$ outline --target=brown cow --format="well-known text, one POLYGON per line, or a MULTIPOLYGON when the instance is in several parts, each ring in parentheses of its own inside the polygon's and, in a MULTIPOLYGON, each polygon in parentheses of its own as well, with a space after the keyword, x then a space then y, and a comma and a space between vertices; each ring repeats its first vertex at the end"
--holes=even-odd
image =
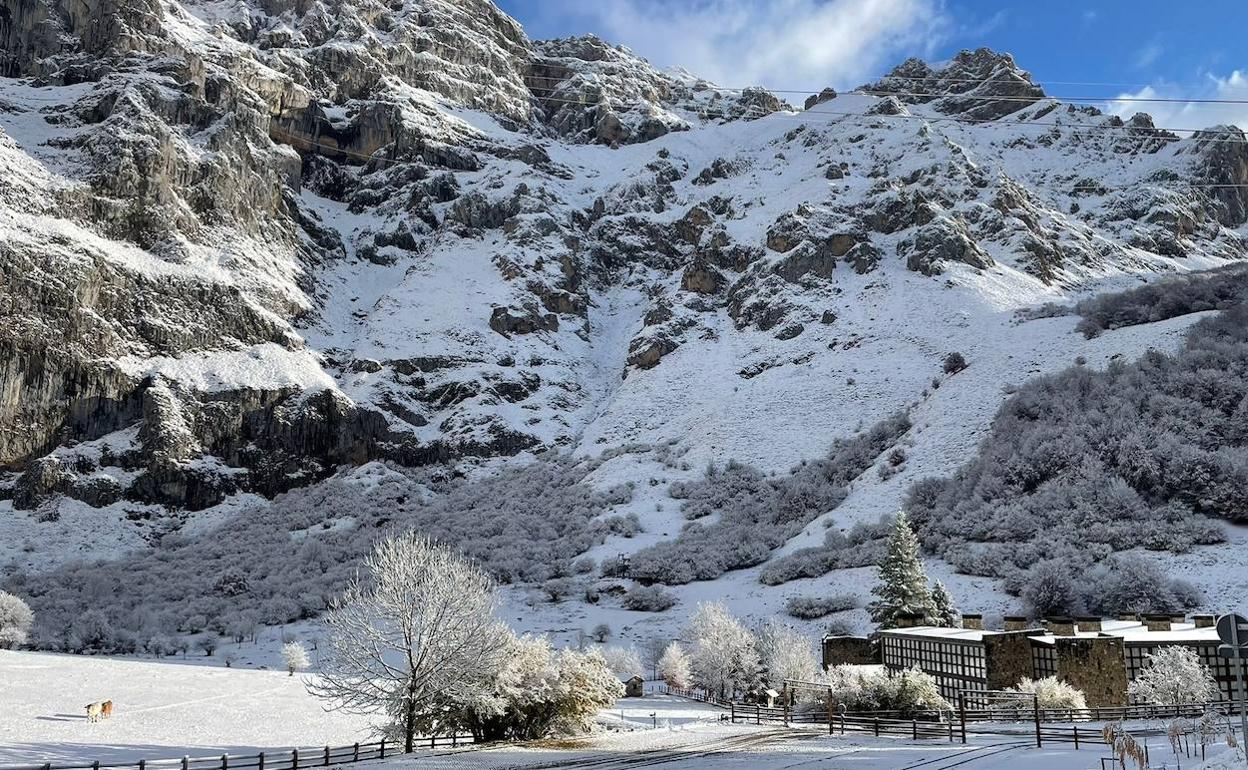
POLYGON ((101 714, 102 718, 107 719, 111 718, 113 711, 113 703, 110 699, 102 702, 101 707, 101 714))
POLYGON ((91 723, 97 722, 101 719, 103 711, 103 704, 98 702, 87 704, 86 708, 88 721, 91 723))

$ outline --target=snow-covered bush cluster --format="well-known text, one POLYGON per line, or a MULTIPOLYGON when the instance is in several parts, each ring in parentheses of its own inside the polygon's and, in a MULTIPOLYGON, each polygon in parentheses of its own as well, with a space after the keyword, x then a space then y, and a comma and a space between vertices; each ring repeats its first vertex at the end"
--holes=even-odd
POLYGON ((639 586, 630 590, 623 598, 621 603, 624 608, 632 611, 661 612, 671 608, 677 602, 674 595, 658 586, 639 586))
POLYGON ((702 480, 672 485, 670 495, 683 500, 682 513, 690 521, 676 538, 639 551, 632 557, 630 575, 636 579, 674 585, 715 578, 727 571, 755 566, 767 560, 773 551, 818 516, 836 507, 846 496, 848 483, 864 472, 911 427, 908 416, 898 413, 853 438, 836 440, 825 458, 800 464, 786 476, 773 478, 750 466, 731 461, 723 467, 710 467, 702 480))
POLYGON ((1196 606, 1201 598, 1198 589, 1184 581, 1169 577, 1156 564, 1141 556, 1119 555, 1099 564, 1089 565, 1083 560, 1053 559, 1042 562, 1007 582, 1007 589, 1020 595, 1034 616, 1098 614, 1111 617, 1121 613, 1171 612, 1196 606))
POLYGON ((481 480, 444 480, 376 465, 280 496, 266 510, 246 511, 216 529, 195 537, 167 536, 144 558, 68 566, 42 575, 14 575, 8 587, 27 597, 39 616, 34 640, 40 647, 74 651, 134 651, 175 633, 245 634, 259 624, 280 624, 318 615, 347 584, 360 561, 378 539, 391 531, 416 530, 438 541, 452 543, 463 554, 481 564, 498 582, 543 582, 573 574, 573 560, 604 539, 616 518, 609 509, 632 496, 627 485, 599 492, 583 482, 591 464, 551 458, 508 468, 481 480))
MULTIPOLYGON (((873 711, 897 712, 900 717, 935 711, 952 711, 952 705, 941 696, 935 678, 917 669, 890 674, 881 669, 847 665, 841 665, 830 668, 825 676, 832 702, 850 712, 873 711)), ((812 708, 827 707, 826 703, 811 703, 812 708)))
POLYGON ((1237 265, 1200 273, 1172 277, 1128 291, 1102 295, 1079 303, 1074 309, 1082 318, 1076 329, 1089 337, 1094 337, 1106 330, 1159 321, 1195 312, 1225 309, 1242 303, 1248 296, 1248 269, 1237 265))
POLYGON ((892 518, 884 518, 875 524, 856 523, 847 533, 832 529, 828 529, 822 546, 799 549, 790 554, 771 561, 760 571, 759 580, 766 585, 778 585, 795 579, 817 577, 836 569, 845 569, 875 565, 881 561, 885 553, 885 540, 892 518))
POLYGON ((1139 548, 1183 552, 1196 545, 1220 542, 1225 536, 1215 518, 1248 522, 1248 308, 1234 307, 1191 327, 1183 349, 1172 356, 1154 351, 1131 363, 1114 362, 1103 372, 1077 367, 1027 383, 1001 407, 975 458, 948 478, 923 480, 911 488, 905 504, 927 547, 965 573, 1008 577, 1039 562, 1055 558, 1089 566, 1117 551, 1139 548))
POLYGON ((849 610, 862 606, 859 597, 847 594, 819 597, 791 597, 786 601, 785 610, 790 616, 804 620, 811 620, 821 618, 833 613, 849 610))

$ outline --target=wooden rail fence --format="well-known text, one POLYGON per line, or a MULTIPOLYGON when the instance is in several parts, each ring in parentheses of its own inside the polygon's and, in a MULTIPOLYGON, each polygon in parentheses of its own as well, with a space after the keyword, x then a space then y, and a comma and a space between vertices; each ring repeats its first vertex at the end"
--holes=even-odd
MULTIPOLYGON (((375 742, 357 743, 345 746, 330 746, 273 751, 249 755, 236 755, 226 754, 203 757, 184 756, 180 758, 144 759, 128 762, 94 762, 82 764, 62 764, 50 762, 0 766, 0 770, 304 770, 385 758, 403 753, 403 744, 383 739, 375 742)), ((475 742, 472 735, 418 737, 415 745, 420 748, 454 747, 475 742)))

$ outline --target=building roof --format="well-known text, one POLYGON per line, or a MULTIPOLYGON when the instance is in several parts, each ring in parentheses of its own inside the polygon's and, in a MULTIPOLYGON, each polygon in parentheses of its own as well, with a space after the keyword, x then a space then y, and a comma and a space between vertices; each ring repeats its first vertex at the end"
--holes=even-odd
MULTIPOLYGON (((1071 634, 1055 635, 1042 628, 1024 629, 1029 639, 1044 644, 1052 644, 1059 638, 1093 638, 1109 636, 1122 638, 1126 644, 1211 643, 1218 643, 1219 639, 1216 628, 1210 627, 1197 628, 1192 622, 1173 623, 1168 631, 1149 630, 1146 624, 1139 621, 1103 620, 1099 631, 1076 631, 1071 634)), ((1018 632, 1012 631, 953 628, 929 626, 917 626, 883 630, 879 634, 902 637, 915 637, 956 642, 982 642, 985 637, 1018 632)))

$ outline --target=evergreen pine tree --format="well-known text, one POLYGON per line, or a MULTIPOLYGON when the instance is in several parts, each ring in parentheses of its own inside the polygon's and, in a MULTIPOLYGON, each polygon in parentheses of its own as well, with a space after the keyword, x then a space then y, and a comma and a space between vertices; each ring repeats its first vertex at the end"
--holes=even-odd
POLYGON ((900 512, 896 518, 889 536, 887 552, 879 568, 879 582, 872 592, 878 599, 868 606, 872 619, 882 628, 895 628, 899 615, 913 613, 929 619, 935 615, 931 593, 919 552, 919 542, 904 512, 900 512))
POLYGON ((929 621, 934 625, 944 627, 953 628, 957 626, 959 618, 959 614, 954 604, 953 598, 947 588, 941 581, 937 580, 933 585, 931 592, 933 615, 929 621))

